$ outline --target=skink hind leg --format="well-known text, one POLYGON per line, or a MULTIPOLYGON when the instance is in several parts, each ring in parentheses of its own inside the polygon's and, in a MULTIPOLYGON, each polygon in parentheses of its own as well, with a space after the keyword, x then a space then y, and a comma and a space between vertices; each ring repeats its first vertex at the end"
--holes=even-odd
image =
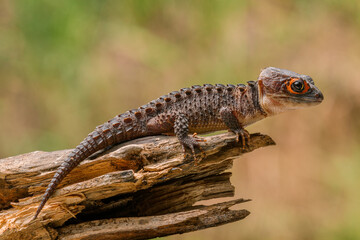
POLYGON ((192 136, 188 136, 189 130, 188 128, 189 126, 188 120, 185 114, 179 113, 176 118, 175 120, 174 127, 174 132, 182 146, 184 153, 184 157, 186 157, 186 149, 188 149, 191 151, 193 158, 195 161, 197 163, 201 161, 201 158, 199 159, 196 154, 195 148, 196 150, 196 148, 202 152, 203 152, 202 148, 200 146, 199 142, 205 142, 205 140, 201 138, 197 137, 197 133, 192 136))

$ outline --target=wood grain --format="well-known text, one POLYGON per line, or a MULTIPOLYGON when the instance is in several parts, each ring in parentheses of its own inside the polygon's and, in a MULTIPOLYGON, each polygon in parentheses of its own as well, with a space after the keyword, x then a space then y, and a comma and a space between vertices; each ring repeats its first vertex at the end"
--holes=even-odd
POLYGON ((248 146, 243 148, 236 143, 234 134, 226 133, 204 138, 206 142, 202 145, 203 153, 199 153, 200 162, 194 162, 191 155, 184 155, 176 137, 156 136, 138 139, 118 145, 105 152, 99 153, 84 161, 66 177, 36 220, 31 221, 45 189, 56 170, 71 150, 48 152, 37 151, 0 160, 0 239, 70 239, 144 239, 197 230, 243 219, 250 213, 246 210, 228 210, 230 206, 242 203, 243 199, 207 206, 193 206, 198 201, 222 197, 230 197, 234 195, 234 188, 230 182, 231 173, 224 171, 231 169, 233 160, 246 153, 261 147, 276 144, 269 136, 258 134, 252 134, 248 146))

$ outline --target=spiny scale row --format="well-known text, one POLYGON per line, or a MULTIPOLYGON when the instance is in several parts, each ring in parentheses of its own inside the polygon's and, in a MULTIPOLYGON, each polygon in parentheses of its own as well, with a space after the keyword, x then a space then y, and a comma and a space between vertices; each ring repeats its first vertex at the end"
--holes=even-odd
MULTIPOLYGON (((179 91, 175 91, 171 92, 167 95, 162 96, 157 99, 152 101, 147 104, 140 107, 141 108, 131 110, 118 116, 125 124, 129 124, 133 122, 132 115, 139 119, 143 118, 143 110, 147 116, 153 116, 154 114, 163 110, 164 104, 170 104, 174 102, 177 102, 185 97, 189 97, 195 93, 199 94, 203 93, 204 88, 209 93, 215 89, 219 94, 224 91, 231 92, 235 89, 235 85, 229 84, 225 85, 221 84, 215 84, 215 86, 210 84, 204 84, 203 86, 195 85, 190 88, 183 88, 179 91), (185 96, 182 94, 184 92, 185 96)), ((237 84, 237 86, 241 92, 245 91, 247 85, 241 84, 237 84)), ((247 83, 251 86, 255 84, 254 80, 247 83)), ((116 125, 115 128, 117 128, 119 123, 113 123, 116 125)))

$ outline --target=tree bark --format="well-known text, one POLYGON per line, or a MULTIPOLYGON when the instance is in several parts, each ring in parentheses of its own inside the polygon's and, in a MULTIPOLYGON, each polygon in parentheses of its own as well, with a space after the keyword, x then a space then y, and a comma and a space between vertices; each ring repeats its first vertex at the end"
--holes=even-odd
POLYGON ((57 168, 72 150, 49 152, 38 151, 0 160, 0 239, 145 239, 188 232, 229 223, 243 219, 250 213, 246 210, 230 210, 229 207, 249 200, 239 199, 208 206, 193 205, 198 201, 222 197, 230 197, 234 195, 234 188, 230 182, 231 172, 224 172, 232 167, 233 160, 243 154, 261 147, 276 144, 269 136, 258 134, 252 134, 247 147, 243 148, 236 143, 234 134, 226 133, 204 138, 206 142, 202 144, 202 152, 197 155, 198 161, 193 161, 191 154, 184 154, 180 145, 175 137, 155 136, 138 139, 115 146, 108 150, 97 154, 84 161, 64 179, 53 196, 47 203, 37 219, 31 220, 46 188, 57 168))

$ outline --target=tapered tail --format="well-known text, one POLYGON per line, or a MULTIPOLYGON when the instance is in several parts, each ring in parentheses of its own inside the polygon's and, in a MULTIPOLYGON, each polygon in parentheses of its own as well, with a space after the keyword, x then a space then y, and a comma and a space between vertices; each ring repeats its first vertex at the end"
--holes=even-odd
POLYGON ((49 198, 51 197, 59 183, 65 178, 65 176, 85 159, 94 153, 106 147, 129 139, 129 134, 126 133, 126 128, 124 132, 123 124, 120 118, 114 118, 114 119, 104 124, 99 126, 82 141, 67 158, 61 165, 58 169, 50 183, 47 188, 44 194, 41 202, 39 206, 33 219, 37 218, 42 209, 49 198))

